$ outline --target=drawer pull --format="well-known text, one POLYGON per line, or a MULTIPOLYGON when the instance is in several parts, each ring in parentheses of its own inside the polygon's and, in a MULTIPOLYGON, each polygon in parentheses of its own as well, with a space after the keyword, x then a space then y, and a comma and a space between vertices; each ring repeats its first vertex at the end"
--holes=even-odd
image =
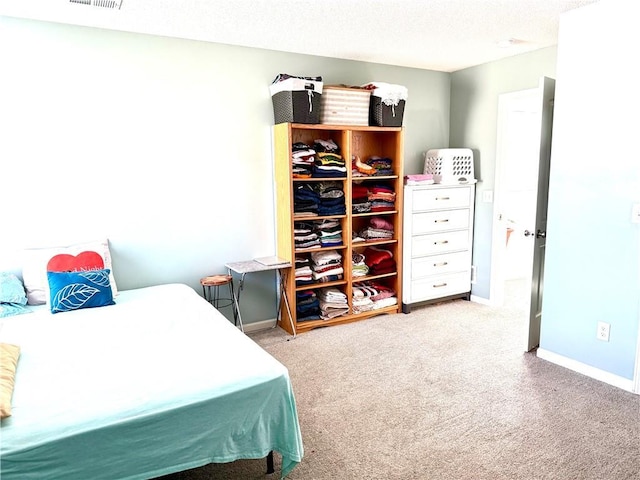
POLYGON ((444 261, 446 262, 434 263, 433 266, 436 267, 440 267, 448 265, 448 262, 444 261))
POLYGON ((434 220, 434 223, 445 223, 449 222, 449 219, 438 219, 434 220))
POLYGON ((443 244, 447 244, 450 242, 447 240, 442 240, 434 242, 434 245, 443 244))
POLYGON ((450 200, 450 197, 436 197, 435 199, 436 201, 440 201, 441 200, 446 201, 450 200))
POLYGON ((444 283, 440 284, 435 284, 434 283, 433 288, 439 288, 446 287, 447 285, 447 283, 444 283))

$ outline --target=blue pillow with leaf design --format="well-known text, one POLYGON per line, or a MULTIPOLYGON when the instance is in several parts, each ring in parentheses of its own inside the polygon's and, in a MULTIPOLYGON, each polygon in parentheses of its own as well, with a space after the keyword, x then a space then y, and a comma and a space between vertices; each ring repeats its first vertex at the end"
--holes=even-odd
POLYGON ((68 272, 47 272, 50 294, 50 308, 52 313, 56 313, 115 304, 109 279, 110 269, 68 272))

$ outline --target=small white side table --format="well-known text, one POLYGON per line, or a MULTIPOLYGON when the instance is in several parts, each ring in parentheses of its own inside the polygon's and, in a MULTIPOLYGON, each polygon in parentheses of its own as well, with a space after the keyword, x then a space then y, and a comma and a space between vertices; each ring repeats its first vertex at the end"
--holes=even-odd
MULTIPOLYGON (((285 286, 287 275, 292 267, 291 263, 283 259, 278 259, 276 263, 264 264, 254 259, 242 261, 225 263, 225 266, 228 270, 230 276, 234 273, 241 275, 237 290, 234 293, 239 312, 240 310, 240 299, 241 293, 244 287, 245 274, 268 271, 275 271, 278 277, 279 299, 282 298, 288 315, 294 338, 296 335, 295 327, 293 323, 291 309, 285 286)), ((276 318, 279 322, 281 315, 281 306, 282 302, 278 300, 276 318)))

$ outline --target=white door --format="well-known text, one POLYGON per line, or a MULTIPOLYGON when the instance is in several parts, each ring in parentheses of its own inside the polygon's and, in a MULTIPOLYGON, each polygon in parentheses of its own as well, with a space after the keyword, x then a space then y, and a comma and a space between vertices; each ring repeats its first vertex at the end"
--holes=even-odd
POLYGON ((536 207, 535 226, 529 232, 529 238, 534 242, 533 255, 530 311, 529 318, 529 330, 526 350, 530 351, 539 345, 544 277, 544 264, 546 244, 546 235, 549 177, 553 116, 553 107, 555 87, 555 80, 543 77, 540 84, 541 96, 541 120, 537 203, 536 207))
POLYGON ((499 103, 493 239, 492 252, 491 304, 502 305, 505 297, 505 279, 520 279, 516 284, 522 290, 516 299, 521 305, 526 326, 524 350, 530 351, 539 344, 542 299, 544 279, 544 259, 553 105, 555 81, 545 77, 540 80, 539 88, 501 95, 499 103))

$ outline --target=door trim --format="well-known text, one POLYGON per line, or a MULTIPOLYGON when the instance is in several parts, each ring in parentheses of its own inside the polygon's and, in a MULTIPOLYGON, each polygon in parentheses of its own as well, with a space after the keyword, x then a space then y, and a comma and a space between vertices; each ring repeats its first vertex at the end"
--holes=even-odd
POLYGON ((494 200, 492 216, 493 221, 492 234, 491 261, 491 272, 489 298, 489 304, 495 306, 502 306, 504 302, 504 291, 505 273, 502 267, 506 253, 506 244, 502 235, 506 230, 506 219, 500 218, 501 213, 504 209, 502 203, 503 175, 506 162, 505 158, 506 154, 504 150, 505 124, 504 119, 507 113, 508 106, 515 100, 539 94, 539 87, 514 92, 501 94, 498 98, 496 157, 494 185, 494 200))

